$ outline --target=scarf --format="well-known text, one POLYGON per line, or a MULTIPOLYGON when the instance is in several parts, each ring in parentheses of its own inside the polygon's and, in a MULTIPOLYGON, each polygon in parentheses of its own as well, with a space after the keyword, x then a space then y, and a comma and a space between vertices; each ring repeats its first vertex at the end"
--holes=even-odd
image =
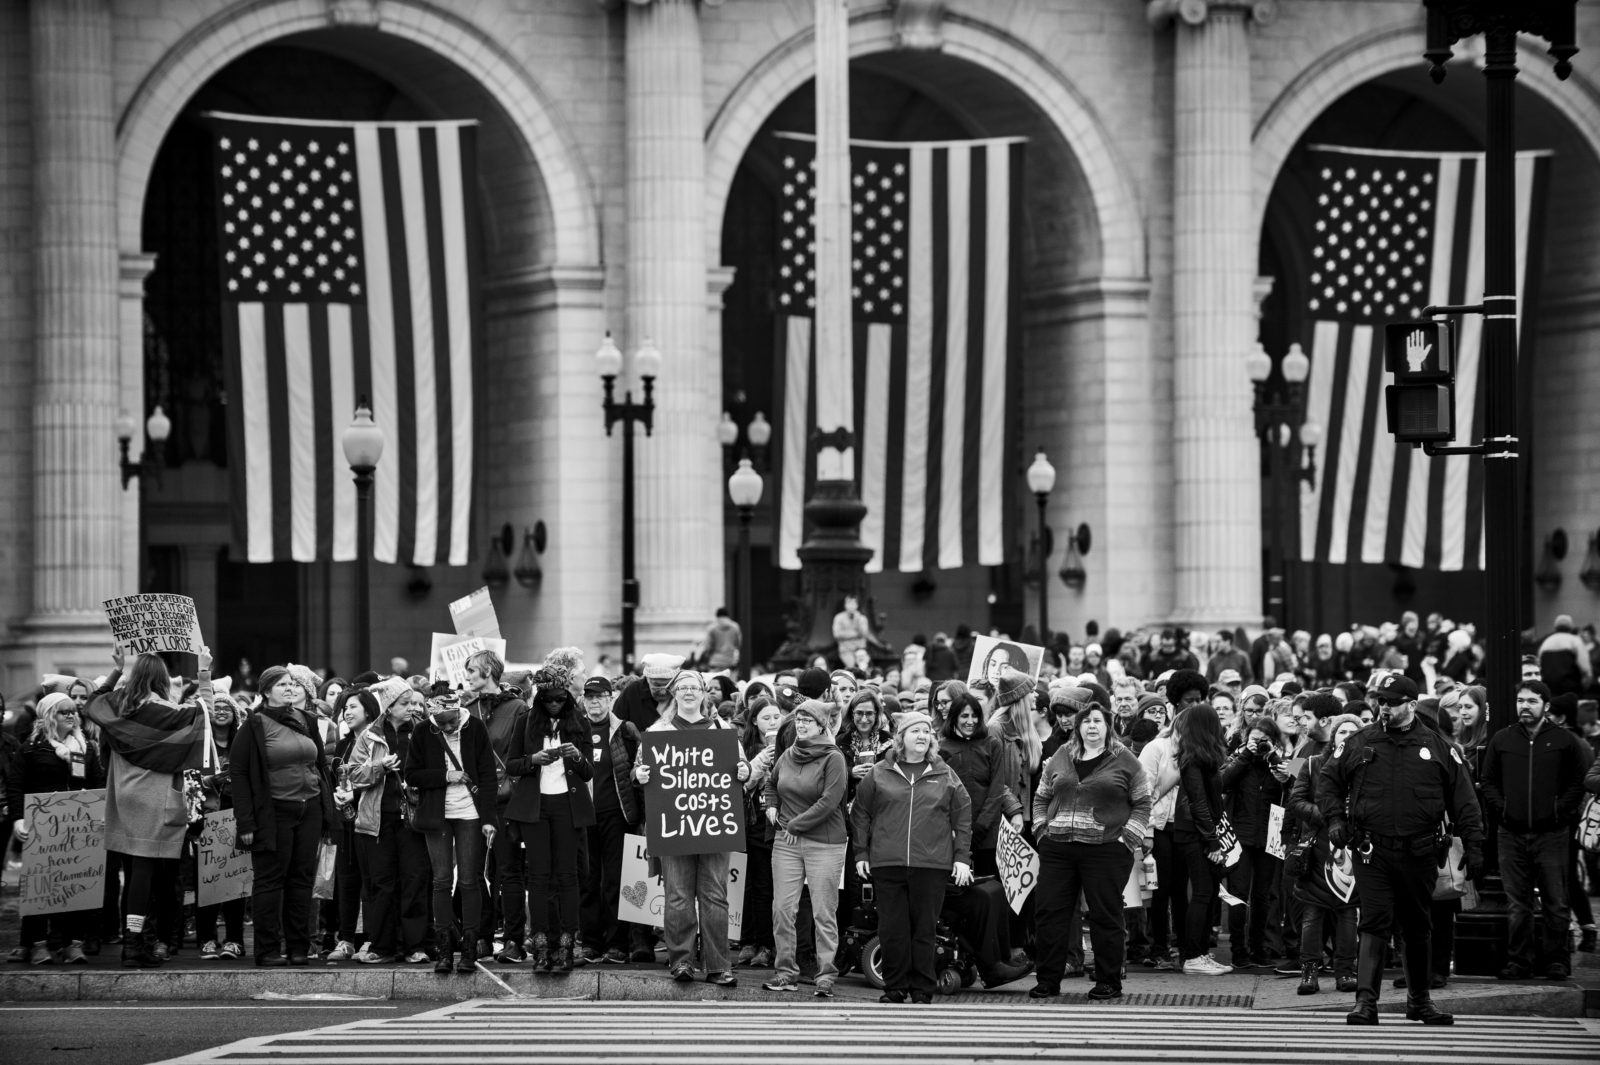
POLYGON ((154 697, 119 714, 120 694, 97 695, 85 706, 84 715, 100 727, 105 743, 131 764, 151 772, 172 773, 200 767, 203 758, 205 733, 208 716, 203 708, 196 705, 178 706, 154 697))
POLYGON ((72 754, 75 752, 86 758, 86 746, 84 738, 80 732, 70 733, 62 740, 47 739, 59 759, 68 764, 72 764, 72 754))
POLYGON ((321 736, 313 737, 306 726, 304 716, 292 707, 276 707, 264 704, 258 708, 257 712, 290 729, 303 736, 317 740, 320 746, 321 736))

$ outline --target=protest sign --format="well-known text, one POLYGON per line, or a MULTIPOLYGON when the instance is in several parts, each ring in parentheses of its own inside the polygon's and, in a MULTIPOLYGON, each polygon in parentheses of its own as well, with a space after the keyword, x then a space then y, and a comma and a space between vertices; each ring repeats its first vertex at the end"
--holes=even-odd
MULTIPOLYGON (((662 878, 649 872, 645 837, 629 833, 624 839, 623 860, 620 878, 621 887, 617 915, 619 920, 662 928, 664 924, 665 891, 662 878)), ((737 940, 741 935, 747 863, 746 853, 731 853, 727 887, 728 919, 728 939, 737 940)))
POLYGON ((458 635, 469 637, 484 637, 492 639, 501 639, 501 633, 488 587, 483 587, 449 604, 449 610, 458 635))
POLYGON ((106 864, 104 833, 105 789, 28 794, 23 805, 23 819, 30 827, 30 833, 21 850, 19 914, 27 916, 100 909, 103 902, 106 864))
POLYGON ((1044 655, 1044 648, 1040 646, 1023 644, 987 636, 978 636, 975 640, 972 662, 966 682, 969 686, 980 680, 987 680, 992 686, 997 686, 1002 670, 1008 666, 1027 674, 1036 681, 1040 672, 1044 655))
POLYGON ((446 680, 453 687, 465 686, 465 661, 472 655, 483 650, 492 650, 504 660, 506 640, 481 636, 475 637, 438 633, 432 633, 429 673, 432 680, 446 680))
POLYGON ((1007 819, 1002 818, 999 824, 996 852, 996 860, 1000 879, 1005 891, 1007 900, 1014 913, 1020 913, 1025 902, 1038 880, 1040 862, 1038 853, 1021 833, 1013 829, 1007 819))
POLYGON ((198 875, 196 892, 198 905, 207 906, 238 898, 250 897, 253 886, 253 865, 251 852, 236 848, 235 837, 236 826, 234 811, 224 810, 206 814, 197 846, 198 875))
POLYGON ((1283 806, 1271 803, 1270 807, 1265 849, 1268 854, 1281 860, 1286 859, 1286 850, 1283 839, 1283 830, 1286 812, 1283 806))
POLYGON ((646 733, 642 737, 639 756, 652 772, 645 787, 646 835, 651 855, 661 856, 744 851, 745 839, 743 789, 737 774, 740 761, 737 734, 733 729, 712 729, 646 733))
POLYGON ((142 593, 105 600, 103 604, 116 645, 129 655, 157 652, 184 652, 198 654, 204 645, 201 636, 193 599, 187 596, 164 593, 142 593))

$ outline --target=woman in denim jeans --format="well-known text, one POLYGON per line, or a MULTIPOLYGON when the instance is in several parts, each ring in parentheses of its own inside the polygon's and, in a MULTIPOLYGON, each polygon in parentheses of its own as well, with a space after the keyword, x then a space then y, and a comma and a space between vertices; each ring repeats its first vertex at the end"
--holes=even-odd
POLYGON ((763 791, 765 817, 777 831, 772 845, 773 919, 777 949, 777 974, 763 986, 769 991, 792 992, 799 988, 795 922, 802 889, 809 885, 819 967, 815 995, 824 998, 832 997, 837 971, 834 961, 838 944, 837 908, 838 887, 847 848, 847 835, 843 805, 850 776, 843 757, 828 731, 831 705, 820 700, 808 700, 797 707, 792 716, 796 741, 775 760, 763 791))
MULTIPOLYGON (((733 973, 728 943, 727 882, 730 859, 726 852, 718 853, 662 856, 660 860, 665 891, 664 934, 668 948, 669 971, 676 982, 692 982, 694 943, 698 931, 707 982, 729 988, 738 984, 733 973)), ((714 713, 706 713, 707 684, 700 674, 682 669, 667 681, 670 703, 647 732, 733 728, 714 713)), ((741 784, 750 778, 750 767, 740 747, 736 778, 741 784)), ((649 784, 651 770, 641 757, 634 779, 641 785, 649 784)))
POLYGON ((478 936, 482 919, 483 873, 486 845, 496 834, 496 770, 488 732, 482 722, 465 714, 453 693, 427 700, 428 724, 417 728, 406 755, 406 783, 417 789, 419 798, 413 828, 426 837, 433 874, 433 909, 439 952, 435 973, 470 973, 476 969, 478 936), (463 927, 457 936, 452 911, 452 887, 459 881, 463 927), (461 950, 459 963, 453 957, 457 942, 461 950))

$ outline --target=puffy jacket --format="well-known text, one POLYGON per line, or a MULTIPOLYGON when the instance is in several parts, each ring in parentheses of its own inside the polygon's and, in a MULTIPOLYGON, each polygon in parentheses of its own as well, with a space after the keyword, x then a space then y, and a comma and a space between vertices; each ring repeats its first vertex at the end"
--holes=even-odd
POLYGON ((356 794, 357 815, 354 824, 356 833, 373 837, 380 835, 384 794, 390 771, 382 764, 392 753, 384 728, 380 723, 368 726, 355 735, 346 756, 346 764, 349 768, 348 784, 356 794))
POLYGON ((1138 757, 1149 781, 1152 792, 1152 804, 1150 823, 1152 830, 1168 829, 1175 818, 1179 790, 1177 786, 1178 770, 1173 739, 1169 736, 1159 736, 1145 745, 1138 757))
POLYGON ((1484 756, 1482 789, 1485 802, 1493 809, 1503 827, 1516 832, 1541 832, 1575 826, 1580 811, 1587 760, 1582 740, 1568 730, 1545 720, 1536 731, 1530 734, 1519 724, 1499 730, 1487 745, 1484 756))
POLYGON ((1271 806, 1283 802, 1284 785, 1277 780, 1266 761, 1249 748, 1242 745, 1225 763, 1221 772, 1221 784, 1225 797, 1225 808, 1232 826, 1241 844, 1258 848, 1266 846, 1271 806))
POLYGON ((992 735, 978 736, 970 739, 945 734, 939 738, 939 754, 946 764, 956 772, 967 792, 972 804, 973 848, 979 850, 995 849, 999 818, 1021 811, 1021 803, 1005 782, 1014 765, 1004 741, 992 735))
POLYGON ((858 856, 864 851, 873 866, 924 868, 950 870, 956 862, 971 864, 971 801, 957 774, 936 754, 929 752, 927 771, 913 781, 900 765, 897 754, 890 752, 859 783, 850 819, 858 856))

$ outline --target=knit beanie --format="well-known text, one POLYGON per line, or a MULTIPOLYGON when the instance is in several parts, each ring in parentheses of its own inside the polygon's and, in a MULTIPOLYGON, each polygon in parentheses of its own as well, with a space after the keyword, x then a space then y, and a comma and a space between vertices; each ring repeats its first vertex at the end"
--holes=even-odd
POLYGON ((1002 707, 1008 706, 1025 698, 1034 689, 1034 682, 1027 674, 1009 666, 1004 668, 999 678, 997 704, 1002 707))
POLYGON ((902 713, 895 724, 895 733, 896 737, 902 736, 908 729, 916 725, 926 725, 931 731, 933 727, 932 719, 928 715, 914 711, 902 713))
POLYGON ((365 690, 376 699, 380 713, 387 713, 397 699, 411 690, 411 685, 402 677, 391 677, 378 681, 365 690))
POLYGON ((304 690, 306 694, 306 705, 308 709, 318 697, 318 688, 320 683, 314 672, 309 667, 291 662, 286 664, 285 668, 289 674, 304 690))
POLYGON ((806 717, 815 722, 824 733, 831 733, 831 705, 821 700, 813 699, 807 699, 799 704, 793 711, 792 719, 797 720, 801 717, 806 717))

